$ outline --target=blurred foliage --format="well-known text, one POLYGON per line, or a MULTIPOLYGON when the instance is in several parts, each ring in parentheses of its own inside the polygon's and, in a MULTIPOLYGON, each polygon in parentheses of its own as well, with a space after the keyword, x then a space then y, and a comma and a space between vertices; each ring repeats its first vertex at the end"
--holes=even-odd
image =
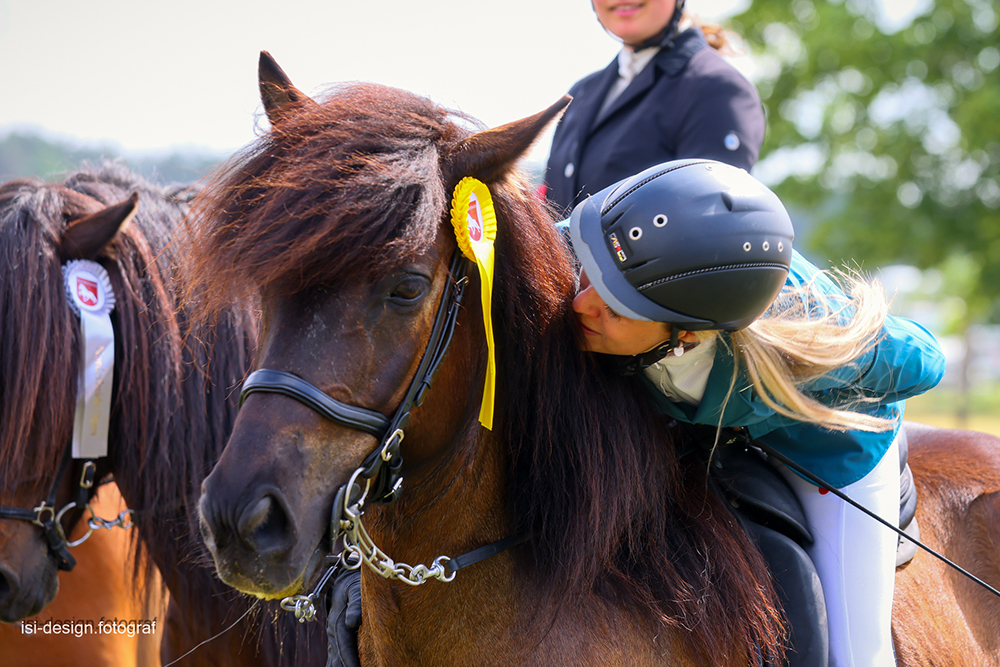
POLYGON ((867 267, 899 263, 940 270, 953 280, 951 293, 967 301, 966 322, 995 317, 1000 294, 1000 62, 996 0, 930 0, 905 28, 888 28, 878 0, 794 0, 780 3, 758 0, 731 22, 734 30, 743 36, 754 59, 755 81, 768 113, 768 131, 757 172, 791 208, 805 210, 813 218, 808 249, 838 262, 862 263, 867 267))
POLYGON ((23 133, 11 133, 0 138, 0 182, 15 178, 37 178, 47 180, 56 180, 64 173, 81 166, 85 163, 97 164, 104 160, 124 159, 131 168, 153 182, 164 183, 176 182, 183 183, 195 181, 206 175, 225 156, 186 152, 176 152, 161 156, 132 156, 122 157, 121 151, 109 146, 93 147, 81 147, 69 142, 48 140, 33 134, 23 133))

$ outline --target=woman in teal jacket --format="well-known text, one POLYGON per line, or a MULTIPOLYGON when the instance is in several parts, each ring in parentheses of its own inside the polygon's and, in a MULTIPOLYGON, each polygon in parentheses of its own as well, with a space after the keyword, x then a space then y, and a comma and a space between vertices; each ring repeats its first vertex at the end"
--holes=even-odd
MULTIPOLYGON (((580 290, 574 302, 586 349, 613 356, 620 369, 648 385, 657 408, 681 421, 718 427, 739 427, 883 517, 895 522, 899 511, 898 435, 905 399, 931 389, 943 376, 944 359, 932 335, 914 322, 890 316, 879 285, 845 275, 835 281, 792 251, 792 227, 784 207, 773 193, 743 170, 710 160, 681 160, 658 165, 599 193, 575 207, 569 224, 572 243, 582 268, 580 290)), ((823 584, 830 631, 831 665, 895 665, 890 629, 896 546, 896 534, 780 465, 802 503, 815 540, 809 551, 823 584)))

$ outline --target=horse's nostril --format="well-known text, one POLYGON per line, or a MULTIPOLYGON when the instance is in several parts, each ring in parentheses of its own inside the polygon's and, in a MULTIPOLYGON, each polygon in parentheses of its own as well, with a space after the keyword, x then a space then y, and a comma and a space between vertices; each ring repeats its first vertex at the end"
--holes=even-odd
POLYGON ((16 576, 5 567, 0 566, 0 603, 6 600, 18 586, 18 580, 16 576))
POLYGON ((285 551, 294 544, 294 536, 290 526, 289 518, 282 504, 270 494, 265 494, 254 504, 246 509, 240 517, 237 529, 241 539, 257 552, 263 554, 285 551))

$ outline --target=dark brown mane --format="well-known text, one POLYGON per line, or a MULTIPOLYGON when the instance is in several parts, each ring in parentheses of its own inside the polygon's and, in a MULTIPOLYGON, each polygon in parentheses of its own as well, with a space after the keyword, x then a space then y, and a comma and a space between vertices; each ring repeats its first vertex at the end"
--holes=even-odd
MULTIPOLYGON (((165 188, 149 184, 120 164, 107 164, 70 173, 59 185, 27 180, 9 182, 0 187, 0 311, 4 328, 0 350, 0 420, 0 484, 12 485, 34 476, 40 489, 48 489, 71 436, 79 358, 79 323, 68 307, 62 280, 59 242, 65 225, 74 218, 126 199, 133 192, 140 192, 138 213, 97 258, 108 271, 117 300, 112 316, 116 339, 112 413, 109 432, 110 464, 123 495, 137 514, 136 568, 147 552, 162 564, 190 560, 202 547, 192 518, 202 480, 222 450, 236 414, 231 390, 243 379, 253 344, 253 326, 247 315, 231 308, 214 322, 192 326, 187 312, 179 306, 182 277, 178 272, 177 249, 170 241, 195 192, 189 186, 165 188)), ((206 612, 218 603, 207 595, 203 601, 206 612)), ((206 582, 213 573, 205 569, 206 582)))
MULTIPOLYGON (((697 657, 706 664, 755 655, 756 647, 771 656, 780 642, 781 625, 763 560, 723 505, 708 491, 702 467, 677 460, 673 432, 634 383, 600 369, 577 346, 578 329, 570 305, 575 287, 567 247, 521 177, 513 173, 490 183, 499 224, 493 314, 498 354, 497 409, 494 434, 508 454, 511 515, 518 530, 533 536, 524 550, 524 566, 543 573, 555 601, 564 592, 592 591, 656 623, 689 631, 697 657)), ((328 100, 290 116, 230 166, 222 177, 208 186, 196 218, 202 245, 194 250, 195 273, 205 279, 214 305, 271 284, 285 283, 292 292, 310 284, 337 281, 357 271, 376 272, 382 264, 428 248, 440 233, 449 233, 448 197, 462 174, 462 156, 452 151, 469 132, 454 121, 454 115, 425 99, 385 87, 361 84, 339 87, 328 100)))

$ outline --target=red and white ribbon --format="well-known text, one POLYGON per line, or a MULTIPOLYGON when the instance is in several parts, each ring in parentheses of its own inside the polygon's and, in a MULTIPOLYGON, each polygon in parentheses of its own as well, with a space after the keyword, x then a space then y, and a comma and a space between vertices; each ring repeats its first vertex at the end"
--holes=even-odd
POLYGON ((81 331, 81 372, 79 377, 72 446, 73 458, 96 459, 107 455, 114 366, 114 333, 110 317, 115 304, 115 296, 106 270, 96 262, 88 260, 72 260, 63 265, 63 276, 70 308, 79 316, 81 331))

